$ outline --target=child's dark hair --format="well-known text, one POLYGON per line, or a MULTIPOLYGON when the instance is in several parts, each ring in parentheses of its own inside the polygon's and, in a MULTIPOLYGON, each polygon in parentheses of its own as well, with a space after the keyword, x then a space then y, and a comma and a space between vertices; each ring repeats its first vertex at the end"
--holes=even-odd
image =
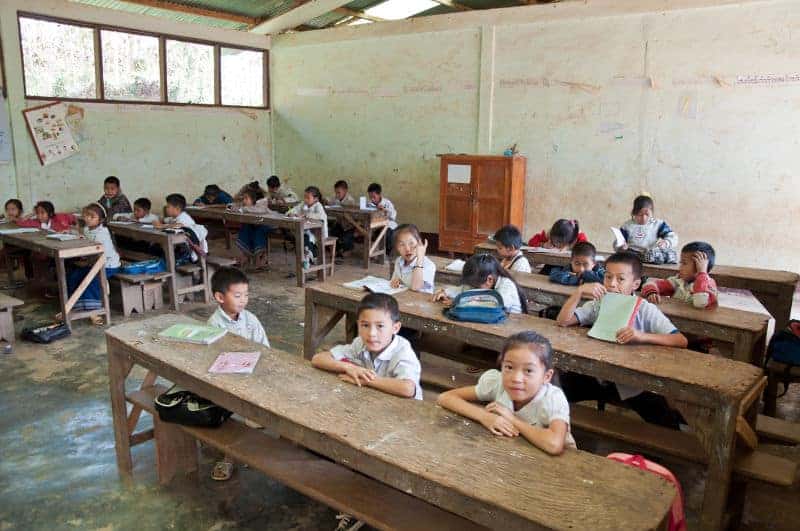
POLYGON ((690 253, 701 252, 705 253, 708 259, 708 265, 707 272, 711 272, 715 262, 715 250, 708 242, 696 241, 695 242, 691 242, 683 246, 681 250, 681 254, 686 253, 690 253))
POLYGON ((560 247, 573 245, 577 240, 580 232, 578 220, 573 219, 569 220, 565 219, 559 219, 552 226, 549 233, 549 241, 556 247, 560 247))
POLYGON ((225 294, 232 285, 237 284, 249 284, 249 280, 246 274, 239 269, 231 267, 220 267, 214 274, 211 279, 211 283, 212 293, 220 293, 225 294))
POLYGON ((520 249, 522 246, 522 237, 521 233, 517 227, 513 225, 505 225, 498 230, 494 235, 494 240, 506 247, 516 249, 520 249))
POLYGON ((266 183, 269 189, 270 188, 279 188, 281 185, 280 179, 276 175, 272 175, 267 179, 266 183))
POLYGON ((152 206, 151 201, 147 198, 141 197, 143 198, 139 198, 134 201, 134 207, 136 207, 141 208, 145 210, 150 211, 152 206))
POLYGON ((376 183, 372 183, 368 186, 367 191, 369 193, 373 193, 382 194, 382 188, 380 184, 376 183))
POLYGON ((553 368, 552 355, 552 346, 548 339, 533 331, 522 331, 511 336, 506 340, 498 357, 498 366, 502 367, 502 363, 507 352, 514 348, 522 346, 528 348, 531 353, 535 354, 545 368, 545 370, 549 370, 553 368))
POLYGON ((215 184, 210 184, 205 187, 203 196, 204 195, 211 195, 216 196, 220 194, 221 190, 219 186, 215 184))
POLYGON ((22 202, 18 199, 10 199, 5 202, 4 208, 8 209, 8 206, 12 204, 16 206, 20 213, 23 211, 23 206, 22 202))
POLYGON ((380 310, 389 313, 392 322, 396 322, 400 321, 400 315, 399 306, 395 298, 390 295, 381 293, 369 293, 360 302, 356 311, 356 317, 359 318, 362 312, 368 310, 380 310))
POLYGON ((621 251, 613 254, 606 258, 605 262, 606 266, 617 263, 622 264, 626 264, 631 265, 632 273, 636 279, 641 278, 642 272, 642 263, 637 254, 629 251, 621 251))
POLYGON ((462 271, 462 284, 474 287, 479 287, 483 285, 491 274, 497 280, 501 277, 505 278, 514 284, 519 297, 522 313, 528 313, 527 300, 514 280, 506 269, 502 267, 499 261, 493 254, 487 253, 481 253, 471 256, 466 262, 462 271))
POLYGON ((106 220, 107 214, 105 208, 98 203, 94 202, 87 205, 82 209, 85 211, 91 211, 95 213, 98 217, 100 221, 100 224, 104 224, 106 220))
POLYGON ((119 189, 120 185, 120 180, 115 176, 108 176, 104 181, 104 185, 107 184, 112 184, 118 187, 119 189))
POLYGON ((181 194, 169 194, 166 198, 166 203, 171 206, 178 208, 182 211, 186 209, 186 201, 185 197, 181 194))
POLYGON ((304 192, 307 193, 311 194, 317 201, 319 201, 321 197, 321 192, 319 188, 315 186, 309 186, 305 188, 304 192))
POLYGON ((47 214, 49 218, 53 218, 55 214, 55 208, 52 202, 48 201, 40 201, 35 204, 34 209, 35 210, 39 208, 44 209, 47 214))
POLYGON ((349 187, 348 183, 344 180, 337 180, 334 185, 334 189, 344 188, 345 189, 349 189, 349 187))
POLYGON ((646 195, 638 195, 634 200, 631 215, 635 215, 644 208, 650 208, 652 212, 654 209, 654 201, 650 196, 646 195))
POLYGON ((585 257, 589 257, 594 261, 596 257, 596 249, 594 245, 589 242, 577 242, 573 247, 571 253, 571 257, 577 257, 575 256, 585 257))
POLYGON ((412 235, 418 242, 422 242, 422 238, 418 228, 415 224, 402 224, 395 229, 393 237, 394 242, 396 243, 401 232, 406 232, 412 235))
POLYGON ((248 188, 243 191, 242 195, 245 197, 249 197, 254 204, 259 200, 264 198, 264 193, 259 189, 248 188))

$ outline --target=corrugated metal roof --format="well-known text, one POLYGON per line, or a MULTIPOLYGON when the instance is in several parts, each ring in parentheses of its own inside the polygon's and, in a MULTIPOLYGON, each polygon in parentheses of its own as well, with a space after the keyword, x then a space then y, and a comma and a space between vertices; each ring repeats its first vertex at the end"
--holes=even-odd
POLYGON ((114 9, 127 12, 164 18, 177 21, 193 23, 222 28, 241 30, 246 30, 248 25, 244 23, 240 23, 221 19, 195 15, 176 11, 134 4, 116 0, 70 0, 72 2, 105 8, 114 9))

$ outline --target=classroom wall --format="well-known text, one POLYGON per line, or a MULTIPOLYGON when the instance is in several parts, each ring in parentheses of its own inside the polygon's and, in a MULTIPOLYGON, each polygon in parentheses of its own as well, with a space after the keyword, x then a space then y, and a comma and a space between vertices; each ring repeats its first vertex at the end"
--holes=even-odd
POLYGON ((159 213, 166 193, 181 192, 191 201, 200 194, 207 183, 215 183, 234 192, 243 183, 257 178, 262 180, 272 172, 270 122, 268 110, 92 103, 70 103, 83 110, 84 118, 78 135, 80 154, 43 168, 39 162, 32 142, 27 132, 21 110, 48 102, 24 99, 22 70, 16 12, 20 10, 77 20, 81 20, 255 47, 267 48, 270 41, 267 37, 135 15, 109 9, 100 9, 72 4, 64 0, 4 0, 0 5, 0 24, 13 139, 14 157, 11 164, 0 164, 0 198, 20 197, 28 208, 37 200, 48 199, 54 202, 58 210, 70 211, 101 196, 103 179, 110 174, 122 179, 123 189, 131 201, 140 196, 150 197, 159 213))
POLYGON ((278 36, 272 41, 273 127, 276 172, 295 181, 329 187, 339 177, 352 180, 359 193, 370 180, 382 182, 404 221, 416 222, 425 232, 438 230, 438 152, 499 153, 514 142, 528 158, 525 235, 549 226, 557 217, 576 218, 601 248, 610 248, 610 227, 627 219, 633 197, 644 190, 656 197, 656 213, 666 218, 685 242, 702 238, 715 244, 720 262, 799 270, 800 221, 800 78, 798 74, 800 13, 794 0, 621 2, 592 0, 449 15, 278 36))

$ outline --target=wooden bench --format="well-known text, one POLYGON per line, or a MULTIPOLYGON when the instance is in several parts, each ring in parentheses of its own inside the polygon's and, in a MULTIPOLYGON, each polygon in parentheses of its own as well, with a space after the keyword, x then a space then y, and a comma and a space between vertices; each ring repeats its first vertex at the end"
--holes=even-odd
POLYGON ((13 307, 24 305, 24 301, 4 294, 0 294, 0 340, 6 341, 9 345, 13 345, 15 341, 15 332, 13 314, 13 307))
POLYGON ((206 258, 206 262, 208 269, 209 278, 213 277, 214 273, 219 269, 223 267, 236 267, 237 263, 234 259, 226 257, 209 255, 206 258))
POLYGON ((158 477, 161 484, 168 484, 179 471, 197 470, 197 448, 194 441, 199 441, 222 452, 231 458, 263 473, 298 492, 334 509, 351 515, 378 529, 397 530, 435 529, 458 531, 487 529, 457 515, 443 510, 311 452, 284 439, 275 438, 231 418, 218 428, 198 428, 164 423, 159 421, 154 406, 154 398, 167 389, 162 386, 149 386, 127 394, 126 398, 131 404, 153 415, 158 477))
POLYGON ((149 274, 132 274, 118 273, 111 278, 112 285, 119 286, 122 308, 124 316, 130 316, 134 310, 141 314, 150 310, 157 310, 163 308, 163 283, 171 277, 171 273, 165 272, 149 274))
POLYGON ((201 256, 196 263, 188 263, 176 266, 177 277, 176 290, 177 296, 179 301, 192 301, 195 294, 200 293, 207 304, 210 300, 210 278, 207 265, 206 258, 201 256))
POLYGON ((766 370, 768 377, 768 382, 764 398, 764 414, 771 416, 775 416, 777 408, 778 388, 779 383, 786 381, 789 383, 796 383, 800 382, 800 366, 790 367, 783 363, 770 359, 766 366, 766 370))

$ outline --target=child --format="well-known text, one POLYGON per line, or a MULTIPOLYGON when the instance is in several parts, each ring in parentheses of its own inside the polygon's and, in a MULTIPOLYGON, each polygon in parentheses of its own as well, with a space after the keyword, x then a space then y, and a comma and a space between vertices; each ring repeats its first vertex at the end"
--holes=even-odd
POLYGON ((77 219, 72 213, 56 213, 53 203, 46 201, 38 201, 34 207, 34 212, 25 217, 17 220, 17 225, 21 227, 33 227, 55 232, 67 232, 77 224, 77 219))
MULTIPOLYGON (((257 268, 261 268, 266 267, 267 257, 265 253, 268 235, 274 229, 266 225, 242 224, 238 232, 236 243, 242 254, 243 263, 252 262, 254 261, 257 268)), ((258 189, 246 189, 242 195, 242 204, 241 208, 242 212, 253 213, 270 213, 271 211, 263 200, 263 196, 258 189)))
MULTIPOLYGON (((103 206, 98 203, 91 203, 82 210, 84 222, 83 238, 102 244, 106 261, 105 266, 105 271, 107 278, 111 278, 118 272, 120 265, 120 257, 116 250, 110 233, 105 225, 106 217, 106 212, 103 206)), ((103 308, 103 296, 101 284, 98 277, 94 277, 73 307, 73 311, 82 312, 99 310, 103 308)), ((68 293, 72 295, 91 269, 91 264, 79 260, 70 264, 67 274, 68 293)), ((93 314, 90 318, 93 325, 103 325, 103 317, 93 314)), ((55 318, 59 320, 64 316, 60 315, 55 318)))
POLYGON ((116 214, 113 219, 116 220, 121 220, 134 221, 143 224, 153 224, 159 221, 159 217, 151 212, 151 200, 142 197, 135 200, 133 206, 133 213, 131 214, 124 213, 116 214))
MULTIPOLYGON (((321 195, 320 189, 315 186, 310 186, 305 189, 303 203, 299 204, 286 213, 290 216, 296 216, 319 220, 323 221, 322 234, 323 240, 328 237, 327 215, 323 205, 320 203, 321 195)), ((305 231, 304 240, 305 246, 315 258, 318 252, 318 244, 322 245, 323 242, 316 242, 315 237, 311 230, 305 231)))
POLYGON ((277 175, 272 175, 266 181, 268 189, 267 197, 270 206, 286 206, 289 204, 297 203, 299 201, 295 192, 288 187, 282 187, 280 180, 277 175))
POLYGON ((653 199, 647 195, 639 195, 634 201, 630 219, 621 226, 620 230, 626 241, 623 245, 614 244, 615 251, 629 250, 637 253, 644 262, 658 264, 678 262, 675 250, 678 244, 678 237, 665 221, 653 217, 654 209, 653 199))
POLYGON ((385 211, 388 219, 388 229, 386 235, 386 244, 387 252, 392 249, 393 241, 393 234, 398 225, 396 220, 397 216, 397 212, 392 202, 388 199, 382 196, 382 188, 380 184, 376 183, 371 183, 367 190, 370 201, 369 206, 385 211))
POLYGON ((395 233, 395 243, 398 256, 396 260, 390 284, 394 288, 398 288, 402 285, 414 291, 433 294, 436 269, 435 265, 426 255, 428 240, 423 241, 417 227, 412 224, 400 225, 395 233))
POLYGON ((692 304, 695 308, 714 309, 718 303, 718 290, 715 282, 709 275, 715 261, 715 252, 712 246, 705 242, 691 242, 682 248, 680 258, 678 275, 663 279, 652 278, 644 286, 642 290, 642 296, 651 302, 656 304, 660 303, 662 296, 692 304))
POLYGON ((514 280, 493 255, 487 253, 475 254, 467 260, 462 271, 462 286, 455 288, 441 289, 434 296, 434 301, 442 301, 447 305, 452 304, 453 300, 459 293, 477 289, 495 289, 503 300, 505 310, 509 313, 527 313, 527 301, 514 280))
POLYGON ((569 404, 562 390, 550 382, 554 372, 552 366, 552 349, 549 341, 535 332, 527 331, 515 334, 506 341, 498 360, 500 370, 490 369, 481 376, 476 386, 464 387, 451 390, 440 395, 436 403, 442 407, 479 422, 495 435, 514 437, 521 435, 533 445, 551 455, 560 455, 565 448, 577 448, 570 432, 569 404), (489 402, 484 408, 472 402, 489 402))
POLYGON ((580 242, 589 241, 584 233, 579 231, 579 224, 577 220, 573 219, 569 220, 565 219, 559 219, 554 223, 549 232, 543 231, 535 235, 529 240, 528 245, 534 247, 552 248, 558 250, 571 249, 576 243, 580 242))
MULTIPOLYGON (((167 217, 161 222, 155 222, 153 227, 160 228, 179 228, 188 229, 191 233, 189 237, 202 253, 208 253, 208 247, 206 239, 208 232, 205 226, 196 223, 190 215, 185 212, 186 200, 184 196, 180 194, 171 194, 166 197, 165 213, 167 217)), ((192 249, 187 255, 192 262, 196 262, 199 258, 196 251, 192 249)))
POLYGON ((327 199, 326 204, 333 206, 345 206, 352 207, 358 204, 349 192, 349 186, 347 182, 343 180, 338 180, 334 185, 334 195, 327 199))
MULTIPOLYGON (((598 317, 602 297, 608 292, 632 295, 641 283, 641 261, 634 253, 618 252, 607 258, 604 284, 582 284, 567 300, 556 319, 560 326, 590 326, 598 317), (584 294, 590 295, 594 298, 579 307, 584 294)), ((612 383, 600 382, 593 377, 564 371, 561 375, 561 385, 569 401, 576 402, 587 400, 612 401, 620 399, 648 422, 676 429, 684 422, 680 414, 670 408, 666 400, 660 395, 612 383)), ((617 333, 617 341, 621 344, 633 343, 685 348, 688 340, 656 306, 644 300, 638 309, 632 326, 623 327, 617 333)))
POLYGON ((602 283, 605 275, 605 270, 602 263, 596 261, 596 250, 593 244, 586 242, 578 242, 573 246, 569 268, 552 267, 549 276, 550 281, 556 283, 566 285, 576 285, 590 283, 602 283))
POLYGON ((19 219, 23 217, 23 207, 22 202, 18 199, 10 199, 5 202, 4 208, 4 220, 7 222, 15 222, 19 219))
MULTIPOLYGON (((350 253, 354 247, 355 228, 351 223, 344 220, 337 220, 330 228, 331 235, 337 237, 337 255, 343 256, 350 253)), ((349 186, 347 182, 343 180, 338 180, 334 185, 334 194, 326 201, 327 205, 334 206, 356 207, 357 203, 353 197, 349 193, 349 186)))
POLYGON ((498 230, 494 235, 494 240, 497 246, 497 250, 498 254, 501 258, 501 264, 507 271, 515 271, 525 273, 532 273, 531 267, 529 262, 521 250, 522 244, 522 237, 518 228, 513 225, 506 225, 498 230))
POLYGON ((261 197, 264 197, 268 194, 267 190, 260 186, 259 181, 252 181, 252 182, 245 184, 237 193, 234 197, 233 203, 241 203, 243 199, 243 196, 246 190, 250 189, 261 193, 261 197))
POLYGON ((131 213, 132 209, 128 199, 125 195, 121 193, 120 186, 120 180, 114 176, 109 176, 104 181, 104 195, 97 201, 105 210, 107 214, 107 219, 115 219, 115 215, 121 213, 131 213))
MULTIPOLYGON (((208 325, 225 329, 232 333, 271 349, 268 338, 262 325, 257 317, 246 309, 249 296, 249 280, 243 272, 235 268, 221 267, 212 276, 211 285, 214 298, 219 306, 207 321, 208 325)), ((216 463, 212 471, 212 479, 219 481, 229 480, 233 471, 233 461, 226 455, 224 459, 216 463)))
POLYGON ((216 184, 206 185, 203 194, 195 200, 194 205, 198 206, 205 205, 226 205, 233 202, 233 198, 228 193, 224 191, 216 184))

